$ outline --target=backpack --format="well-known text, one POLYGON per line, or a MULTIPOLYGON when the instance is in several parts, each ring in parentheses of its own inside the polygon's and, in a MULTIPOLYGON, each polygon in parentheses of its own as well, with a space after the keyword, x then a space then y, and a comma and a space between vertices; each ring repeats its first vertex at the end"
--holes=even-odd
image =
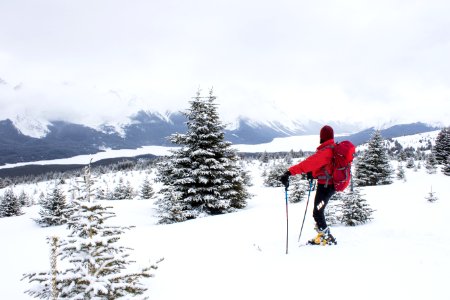
POLYGON ((337 143, 333 148, 333 162, 332 160, 333 167, 331 176, 333 179, 334 187, 337 192, 342 191, 349 185, 351 178, 351 165, 356 148, 350 141, 344 141, 337 143))

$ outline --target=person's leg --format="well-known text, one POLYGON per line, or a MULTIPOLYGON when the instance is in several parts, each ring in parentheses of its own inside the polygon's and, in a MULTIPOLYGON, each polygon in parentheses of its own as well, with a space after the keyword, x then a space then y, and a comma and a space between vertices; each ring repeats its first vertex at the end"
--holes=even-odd
POLYGON ((314 204, 313 216, 316 222, 316 229, 318 233, 316 237, 308 242, 311 244, 318 244, 322 245, 331 244, 337 244, 336 240, 331 234, 330 230, 326 223, 325 214, 325 209, 331 197, 335 193, 334 186, 327 186, 325 189, 325 185, 320 184, 317 189, 314 204))
POLYGON ((329 200, 334 193, 334 187, 330 185, 326 187, 322 184, 319 184, 316 193, 314 201, 313 217, 316 223, 318 230, 323 230, 327 228, 325 217, 325 208, 329 200))

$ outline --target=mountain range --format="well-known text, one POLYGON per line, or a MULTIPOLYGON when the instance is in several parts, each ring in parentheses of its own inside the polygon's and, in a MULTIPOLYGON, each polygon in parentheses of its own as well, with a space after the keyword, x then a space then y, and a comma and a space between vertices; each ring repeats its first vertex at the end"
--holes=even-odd
MULTIPOLYGON (((167 137, 174 133, 186 131, 185 116, 180 113, 163 114, 145 111, 141 111, 130 117, 130 122, 121 126, 104 124, 96 128, 63 121, 50 121, 34 122, 25 118, 0 120, 0 165, 24 162, 65 158, 77 155, 96 153, 105 149, 132 149, 144 146, 152 145, 171 146, 167 137)), ((228 126, 225 130, 225 139, 235 144, 256 144, 270 142, 273 138, 300 135, 317 134, 324 123, 309 121, 304 123, 294 122, 285 125, 280 122, 271 122, 261 123, 249 119, 241 118, 232 127, 228 126)), ((415 123, 394 126, 382 130, 382 135, 386 138, 401 136, 436 130, 438 128, 422 123, 415 123)), ((365 143, 376 129, 369 128, 339 139, 349 139, 356 144, 365 143)), ((349 123, 330 122, 336 133, 349 132, 355 132, 356 126, 349 123)))

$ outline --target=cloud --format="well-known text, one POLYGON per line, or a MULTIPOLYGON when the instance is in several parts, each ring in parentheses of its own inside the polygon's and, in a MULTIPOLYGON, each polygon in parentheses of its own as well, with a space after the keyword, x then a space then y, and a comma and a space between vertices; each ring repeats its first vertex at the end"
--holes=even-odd
POLYGON ((450 2, 436 0, 411 2, 402 0, 358 1, 258 1, 180 0, 150 1, 138 0, 130 2, 121 0, 75 1, 44 0, 37 4, 31 1, 18 0, 0 2, 0 76, 8 85, 0 84, 0 103, 3 109, 2 116, 26 110, 54 118, 64 117, 93 123, 124 118, 124 114, 138 108, 154 110, 182 110, 199 87, 206 91, 212 86, 217 93, 220 112, 228 122, 239 115, 263 120, 278 119, 350 120, 375 124, 392 120, 449 122, 448 90, 450 74, 450 21, 448 17, 450 2), (14 91, 10 88, 21 83, 22 89, 14 91))

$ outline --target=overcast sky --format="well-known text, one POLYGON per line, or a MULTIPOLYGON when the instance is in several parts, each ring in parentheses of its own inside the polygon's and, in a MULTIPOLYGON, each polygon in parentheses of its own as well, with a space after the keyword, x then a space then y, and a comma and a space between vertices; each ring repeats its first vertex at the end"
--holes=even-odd
POLYGON ((93 123, 120 119, 138 109, 179 111, 188 107, 188 102, 200 87, 206 95, 209 88, 214 88, 222 117, 227 122, 240 115, 262 120, 303 119, 364 122, 370 125, 380 126, 391 121, 417 121, 450 123, 450 0, 357 0, 351 1, 253 0, 40 0, 0 0, 0 120, 18 114, 93 123))

